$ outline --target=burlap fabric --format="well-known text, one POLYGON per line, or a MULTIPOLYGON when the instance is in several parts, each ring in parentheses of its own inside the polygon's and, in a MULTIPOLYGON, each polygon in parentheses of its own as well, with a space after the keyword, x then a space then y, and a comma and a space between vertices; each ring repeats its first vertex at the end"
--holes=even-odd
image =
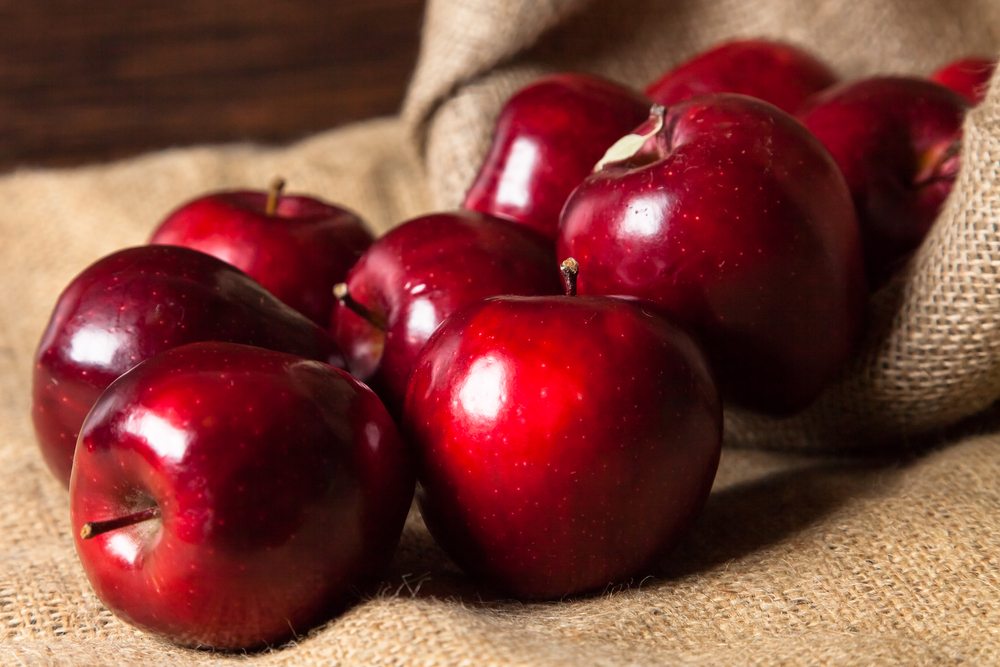
POLYGON ((341 129, 280 150, 246 146, 175 150, 117 164, 65 171, 23 171, 0 177, 0 641, 0 665, 204 665, 208 664, 489 665, 837 664, 842 665, 994 664, 1000 661, 1000 422, 988 409, 998 393, 996 284, 1000 251, 1000 80, 994 80, 990 99, 968 117, 959 189, 905 277, 873 298, 873 324, 865 354, 811 415, 780 424, 729 413, 729 442, 770 447, 826 449, 826 456, 727 449, 708 507, 686 542, 657 568, 630 583, 592 596, 543 604, 509 602, 469 582, 434 545, 416 513, 411 517, 387 579, 347 612, 284 647, 248 656, 182 649, 133 629, 112 617, 94 597, 72 548, 66 493, 48 473, 37 451, 28 415, 31 356, 57 295, 69 279, 93 260, 115 249, 142 242, 160 217, 179 202, 210 188, 264 184, 280 172, 295 190, 309 191, 356 209, 379 231, 414 214, 456 204, 486 149, 492 119, 506 95, 540 72, 573 66, 639 85, 693 52, 731 35, 782 37, 812 48, 847 77, 881 71, 924 73, 962 52, 1000 52, 1000 4, 992 0, 876 0, 861 6, 845 0, 510 1, 430 0, 420 63, 403 116, 341 129), (883 458, 850 459, 830 452, 880 444, 883 458), (898 446, 971 414, 975 419, 925 438, 917 451, 898 446))

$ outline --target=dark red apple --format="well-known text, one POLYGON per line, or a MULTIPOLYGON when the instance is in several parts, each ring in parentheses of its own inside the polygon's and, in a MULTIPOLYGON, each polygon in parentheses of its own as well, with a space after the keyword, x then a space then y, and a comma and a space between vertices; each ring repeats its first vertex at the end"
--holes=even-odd
POLYGON ((580 294, 627 294, 650 299, 678 317, 704 344, 718 375, 723 396, 745 406, 776 415, 792 413, 808 406, 835 377, 855 351, 862 331, 867 293, 856 216, 843 176, 825 148, 796 119, 765 102, 741 95, 719 94, 691 99, 667 109, 655 108, 648 123, 611 150, 603 168, 584 181, 570 197, 563 212, 558 254, 575 257, 581 264, 580 294), (631 143, 630 152, 618 149, 631 143))
POLYGON ((418 460, 418 501, 430 532, 453 560, 473 577, 521 598, 557 598, 621 583, 662 559, 693 522, 708 496, 718 466, 722 429, 721 406, 705 357, 690 336, 656 313, 655 305, 628 297, 493 297, 466 307, 447 320, 427 344, 412 375, 406 399, 404 423, 418 460))
POLYGON ((154 232, 149 243, 185 246, 200 250, 230 263, 244 271, 280 299, 324 327, 328 324, 334 301, 332 286, 343 280, 347 272, 374 240, 362 221, 355 213, 312 197, 282 194, 283 181, 277 180, 270 193, 242 190, 217 192, 200 197, 183 205, 169 215, 154 232))
POLYGON ((414 493, 414 474, 410 456, 386 410, 370 390, 345 372, 319 362, 254 347, 225 343, 196 343, 169 350, 137 366, 108 386, 83 425, 70 488, 71 515, 77 552, 97 596, 115 615, 140 628, 185 645, 226 649, 247 649, 276 644, 306 632, 343 606, 387 567, 396 546, 414 493))
POLYGON ((278 350, 344 367, 344 358, 329 333, 271 295, 247 275, 226 262, 187 247, 145 246, 122 250, 97 261, 75 278, 60 296, 35 354, 32 415, 40 448, 52 473, 68 486, 73 455, 81 423, 99 396, 114 379, 140 362, 167 349, 191 342, 208 340, 236 342, 278 350))
POLYGON ((506 102, 497 121, 490 151, 467 194, 463 206, 468 209, 490 214, 527 225, 554 239, 557 232, 559 214, 568 195, 592 170, 605 151, 618 139, 632 130, 647 117, 651 102, 637 92, 607 80, 581 73, 563 73, 544 77, 519 91, 506 102))
POLYGON ((932 225, 953 185, 958 171, 961 129, 967 105, 962 96, 939 84, 919 78, 884 76, 846 83, 827 90, 813 97, 798 117, 832 154, 847 180, 860 222, 867 271, 872 287, 879 287, 919 245, 932 225))
POLYGON ((756 39, 727 42, 700 54, 667 72, 645 89, 646 95, 658 104, 669 106, 700 95, 716 93, 734 93, 743 94, 767 101, 789 113, 795 113, 808 97, 836 83, 838 78, 832 70, 811 54, 799 48, 785 43, 756 39))
POLYGON ((987 91, 990 79, 997 65, 997 60, 993 58, 979 57, 967 57, 950 62, 934 72, 928 77, 930 80, 945 86, 965 97, 968 103, 974 106, 982 102, 987 91))
POLYGON ((440 323, 460 307, 485 297, 502 294, 535 295, 560 293, 562 289, 553 243, 531 228, 473 211, 455 211, 428 215, 405 222, 378 239, 351 270, 342 293, 344 300, 335 308, 331 328, 345 353, 352 373, 372 385, 393 414, 399 414, 411 370, 422 347, 440 323), (368 311, 368 319, 354 311, 368 311))

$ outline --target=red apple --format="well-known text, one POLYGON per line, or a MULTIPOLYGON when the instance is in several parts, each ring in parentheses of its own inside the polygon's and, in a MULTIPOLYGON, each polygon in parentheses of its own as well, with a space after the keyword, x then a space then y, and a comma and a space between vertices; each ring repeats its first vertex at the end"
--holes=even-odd
POLYGON ((191 342, 210 340, 243 343, 282 351, 344 367, 344 358, 329 333, 283 303, 241 271, 225 262, 187 247, 145 246, 119 251, 96 262, 75 278, 60 296, 35 354, 32 415, 40 448, 52 473, 68 486, 73 455, 81 423, 99 396, 112 381, 141 361, 167 349, 191 342))
POLYGON ((493 297, 464 308, 446 321, 425 347, 413 373, 406 398, 404 423, 418 458, 418 501, 429 530, 451 559, 478 580, 522 598, 557 598, 622 582, 662 559, 697 517, 708 495, 718 466, 722 429, 721 405, 705 357, 690 336, 657 314, 655 305, 625 297, 550 297, 493 297))
POLYGON ((696 96, 715 93, 739 93, 767 101, 789 113, 795 113, 807 98, 837 81, 837 75, 823 63, 806 51, 788 44, 764 40, 737 40, 722 44, 700 54, 669 71, 646 88, 645 93, 655 102, 664 106, 669 106, 696 96))
POLYGON ((246 649, 275 644, 306 632, 345 604, 385 569, 397 544, 413 496, 414 478, 411 460, 388 413, 372 392, 345 372, 316 361, 254 347, 224 343, 197 343, 172 349, 142 363, 108 386, 82 427, 70 488, 71 514, 77 552, 97 596, 115 615, 142 629, 185 645, 226 649, 246 649))
POLYGON ((997 60, 983 57, 967 57, 950 62, 934 72, 928 77, 930 80, 945 86, 962 95, 970 105, 978 105, 985 97, 991 77, 997 65, 997 60))
POLYGON ((584 181, 569 198, 563 213, 557 253, 574 257, 581 263, 580 294, 627 294, 651 299, 696 332, 712 359, 725 397, 745 406, 776 415, 792 413, 808 406, 836 376, 856 349, 862 331, 866 297, 857 220, 843 176, 825 148, 796 119, 765 102, 741 95, 719 94, 691 99, 667 109, 655 108, 649 122, 610 151, 603 168, 584 181))
POLYGON ((544 77, 519 91, 506 102, 497 121, 491 148, 466 196, 463 206, 468 209, 490 214, 527 225, 554 239, 557 232, 559 214, 568 195, 590 172, 608 147, 647 118, 651 102, 637 92, 612 82, 594 76, 578 73, 563 73, 544 77))
POLYGON ((361 219, 352 212, 311 197, 282 194, 283 181, 277 179, 270 193, 238 190, 212 193, 188 202, 170 214, 153 233, 150 243, 185 246, 199 250, 233 264, 259 282, 270 292, 320 325, 327 326, 333 305, 332 286, 345 278, 347 272, 374 240, 361 219))
POLYGON ((936 218, 952 187, 958 171, 961 128, 967 105, 961 96, 940 84, 917 78, 887 76, 870 78, 833 87, 813 97, 799 115, 800 119, 820 140, 832 154, 847 180, 860 222, 867 271, 872 287, 878 287, 918 247, 936 218))
POLYGON ((422 347, 440 323, 460 307, 485 297, 502 294, 535 295, 560 293, 562 288, 552 242, 533 229, 473 211, 452 211, 411 219, 378 239, 351 270, 342 291, 343 301, 335 308, 331 328, 339 345, 345 351, 352 374, 371 384, 394 415, 400 410, 409 375, 422 347))

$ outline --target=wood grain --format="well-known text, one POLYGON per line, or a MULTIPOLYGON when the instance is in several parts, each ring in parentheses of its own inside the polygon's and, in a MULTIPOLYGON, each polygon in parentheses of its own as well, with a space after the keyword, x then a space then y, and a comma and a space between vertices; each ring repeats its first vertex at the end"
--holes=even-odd
POLYGON ((0 171, 23 165, 63 165, 115 158, 174 145, 241 140, 284 142, 342 123, 397 112, 417 56, 423 0, 382 0, 313 2, 306 0, 181 0, 165 3, 125 0, 30 0, 0 0, 0 171))

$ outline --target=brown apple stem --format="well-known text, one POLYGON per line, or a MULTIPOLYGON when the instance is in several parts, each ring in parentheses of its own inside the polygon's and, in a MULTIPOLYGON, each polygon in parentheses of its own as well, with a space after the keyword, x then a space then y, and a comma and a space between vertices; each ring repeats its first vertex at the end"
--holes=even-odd
POLYGON ((159 506, 154 506, 144 510, 120 517, 108 520, 84 523, 79 534, 83 540, 90 539, 104 533, 129 526, 152 519, 159 518, 161 514, 159 506))
POLYGON ((579 263, 573 258, 568 258, 561 263, 560 267, 566 295, 569 296, 576 296, 577 292, 577 280, 579 272, 579 263))
POLYGON ((374 327, 379 330, 385 332, 387 328, 386 318, 381 314, 371 310, 364 305, 354 299, 350 293, 346 283, 339 283, 334 286, 333 291, 334 296, 342 305, 367 321, 374 327))
POLYGON ((265 213, 270 216, 275 215, 277 207, 279 201, 286 183, 284 179, 279 176, 274 178, 269 186, 269 190, 265 208, 265 213))

